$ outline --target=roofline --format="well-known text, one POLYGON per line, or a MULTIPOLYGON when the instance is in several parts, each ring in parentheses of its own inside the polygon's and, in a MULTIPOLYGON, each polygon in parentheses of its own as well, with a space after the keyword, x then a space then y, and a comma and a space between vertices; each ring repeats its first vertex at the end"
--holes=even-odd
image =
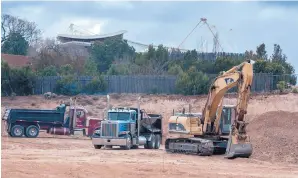
POLYGON ((105 34, 99 35, 88 35, 84 36, 78 35, 62 34, 58 34, 57 37, 58 38, 69 38, 74 39, 89 40, 93 40, 105 38, 121 35, 127 32, 126 30, 122 30, 117 32, 105 34))
POLYGON ((70 41, 68 42, 60 43, 59 45, 63 46, 70 45, 77 45, 86 46, 90 46, 93 44, 90 42, 86 42, 74 41, 70 41))

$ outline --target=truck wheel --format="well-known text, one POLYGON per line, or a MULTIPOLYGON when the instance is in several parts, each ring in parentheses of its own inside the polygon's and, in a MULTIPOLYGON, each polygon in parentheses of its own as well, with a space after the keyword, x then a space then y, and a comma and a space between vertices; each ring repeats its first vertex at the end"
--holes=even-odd
POLYGON ((29 138, 36 138, 39 134, 39 128, 38 127, 34 125, 31 125, 26 128, 25 136, 29 138))
POLYGON ((97 149, 101 149, 102 145, 94 145, 94 148, 97 149))
POLYGON ((126 139, 127 143, 125 147, 126 151, 127 150, 131 149, 132 145, 132 140, 130 135, 127 135, 127 139, 126 137, 127 141, 126 139))
POLYGON ((154 149, 155 147, 156 138, 154 134, 152 134, 151 137, 151 141, 148 142, 148 148, 150 149, 154 149))
POLYGON ((144 146, 145 149, 149 149, 148 142, 149 141, 147 141, 144 146))
POLYGON ((139 148, 138 145, 134 145, 133 144, 132 149, 138 149, 139 148))
POLYGON ((126 138, 126 143, 127 141, 126 146, 120 146, 120 148, 127 150, 131 149, 132 145, 132 140, 130 135, 127 135, 126 138))
POLYGON ((155 149, 159 149, 161 141, 161 138, 159 134, 158 134, 156 135, 155 136, 155 148, 154 146, 155 149))
POLYGON ((11 130, 11 133, 12 137, 22 137, 24 133, 24 127, 20 125, 14 125, 11 130))
POLYGON ((86 136, 86 129, 83 129, 82 132, 83 136, 86 136))

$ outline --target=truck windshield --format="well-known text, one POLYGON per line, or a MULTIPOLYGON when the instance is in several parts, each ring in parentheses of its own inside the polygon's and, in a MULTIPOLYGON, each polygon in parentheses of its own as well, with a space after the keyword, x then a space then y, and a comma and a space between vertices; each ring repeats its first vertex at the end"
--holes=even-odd
POLYGON ((109 112, 108 115, 109 120, 129 120, 130 118, 130 113, 120 112, 109 112))

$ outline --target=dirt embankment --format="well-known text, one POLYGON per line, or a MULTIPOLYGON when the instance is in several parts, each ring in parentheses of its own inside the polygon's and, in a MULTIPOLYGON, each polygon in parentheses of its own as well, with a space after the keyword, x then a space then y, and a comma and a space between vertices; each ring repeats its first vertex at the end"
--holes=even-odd
POLYGON ((253 158, 266 161, 279 162, 285 162, 297 164, 298 162, 298 133, 297 129, 298 125, 298 112, 273 111, 262 114, 251 122, 248 128, 248 132, 250 135, 251 141, 253 145, 253 158))

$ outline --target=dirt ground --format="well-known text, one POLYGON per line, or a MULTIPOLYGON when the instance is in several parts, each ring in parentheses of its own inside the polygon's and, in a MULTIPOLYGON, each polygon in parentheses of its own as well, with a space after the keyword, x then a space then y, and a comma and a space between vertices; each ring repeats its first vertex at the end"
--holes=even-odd
MULTIPOLYGON (((164 153, 163 147, 159 150, 146 150, 142 148, 134 150, 111 150, 107 149, 95 150, 90 139, 83 139, 48 135, 43 133, 36 139, 20 138, 9 138, 2 127, 1 147, 2 155, 2 177, 14 178, 45 177, 101 177, 105 178, 114 177, 144 177, 148 178, 153 177, 229 177, 298 177, 298 134, 297 130, 298 118, 298 95, 289 94, 287 95, 268 95, 253 96, 249 103, 247 118, 250 122, 248 129, 254 148, 253 155, 248 159, 227 160, 221 155, 209 157, 203 157, 191 155, 181 155, 164 153)), ((173 110, 178 111, 184 107, 188 110, 188 105, 192 104, 192 112, 201 112, 206 100, 206 96, 193 96, 187 97, 167 95, 161 96, 145 95, 140 106, 149 112, 160 113, 164 116, 164 131, 166 136, 167 125, 166 118, 170 116, 173 110)), ((3 114, 4 109, 9 107, 18 108, 39 108, 44 109, 55 108, 61 99, 65 101, 66 97, 62 97, 49 101, 44 100, 41 96, 32 96, 28 97, 18 97, 14 100, 1 97, 1 109, 3 114)), ((79 96, 79 104, 85 106, 92 117, 103 117, 103 112, 106 105, 106 96, 79 96)), ((137 95, 111 95, 111 104, 118 106, 136 106, 137 95)), ((235 104, 236 99, 232 96, 227 96, 224 104, 235 104)))

